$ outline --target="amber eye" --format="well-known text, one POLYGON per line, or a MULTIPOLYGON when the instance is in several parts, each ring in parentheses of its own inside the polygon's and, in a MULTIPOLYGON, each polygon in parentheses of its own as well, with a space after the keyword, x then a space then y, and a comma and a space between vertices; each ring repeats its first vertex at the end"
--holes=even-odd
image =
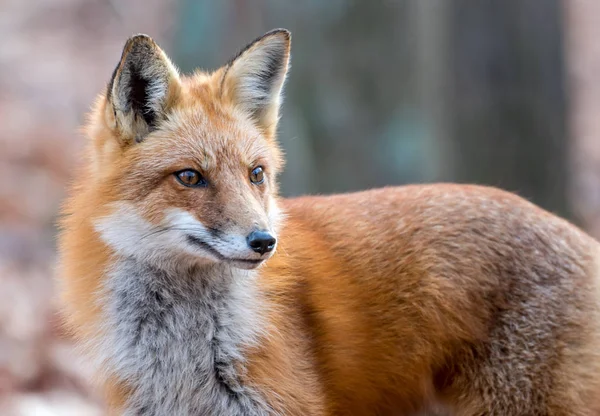
POLYGON ((187 170, 182 170, 174 173, 178 181, 183 185, 189 187, 203 187, 207 185, 207 182, 198 171, 191 169, 185 169, 187 170))
POLYGON ((251 171, 250 176, 250 181, 254 184, 259 185, 263 183, 264 181, 264 172, 262 167, 258 166, 251 171))

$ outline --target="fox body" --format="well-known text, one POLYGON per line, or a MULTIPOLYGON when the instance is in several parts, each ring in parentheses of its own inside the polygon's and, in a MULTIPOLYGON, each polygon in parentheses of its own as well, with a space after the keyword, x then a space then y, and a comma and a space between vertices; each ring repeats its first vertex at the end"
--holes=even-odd
POLYGON ((485 187, 444 184, 390 188, 328 197, 278 198, 276 178, 283 161, 275 138, 282 88, 289 64, 290 34, 276 29, 253 42, 221 70, 181 77, 162 50, 149 38, 140 34, 128 40, 106 93, 99 98, 85 130, 90 140, 87 163, 79 173, 65 208, 60 239, 60 279, 67 323, 94 364, 113 415, 413 415, 438 402, 455 415, 597 415, 600 410, 600 260, 598 243, 574 226, 510 193, 485 187))

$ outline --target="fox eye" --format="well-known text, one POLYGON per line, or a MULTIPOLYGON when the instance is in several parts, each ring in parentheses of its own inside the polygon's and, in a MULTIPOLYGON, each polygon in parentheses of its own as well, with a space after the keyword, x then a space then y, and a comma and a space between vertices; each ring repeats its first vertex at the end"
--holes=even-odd
POLYGON ((251 171, 250 176, 250 180, 253 184, 258 185, 262 184, 264 181, 264 172, 262 167, 258 166, 251 171))
POLYGON ((185 169, 187 170, 182 170, 174 173, 178 181, 183 185, 187 187, 203 187, 207 185, 207 182, 198 171, 191 169, 185 169))

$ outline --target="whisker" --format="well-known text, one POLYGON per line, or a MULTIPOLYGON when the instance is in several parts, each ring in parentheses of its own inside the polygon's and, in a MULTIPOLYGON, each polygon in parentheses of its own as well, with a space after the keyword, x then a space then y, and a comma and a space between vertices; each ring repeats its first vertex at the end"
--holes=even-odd
POLYGON ((148 237, 156 234, 162 232, 168 231, 171 228, 169 227, 156 227, 159 229, 154 229, 151 231, 145 234, 140 237, 140 241, 148 237))
POLYGON ((155 229, 145 234, 140 237, 140 241, 151 236, 162 233, 170 231, 180 231, 197 232, 204 231, 200 229, 188 228, 172 226, 168 226, 166 227, 156 227, 159 229, 155 229))

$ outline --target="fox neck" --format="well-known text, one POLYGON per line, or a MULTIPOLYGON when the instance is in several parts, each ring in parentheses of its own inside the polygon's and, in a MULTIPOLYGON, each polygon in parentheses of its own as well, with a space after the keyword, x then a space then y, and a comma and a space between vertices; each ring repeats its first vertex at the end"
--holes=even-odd
POLYGON ((256 344, 264 325, 258 309, 261 304, 255 283, 256 273, 238 269, 222 264, 199 267, 177 272, 162 270, 133 259, 122 259, 113 270, 108 281, 106 314, 108 333, 103 347, 107 352, 106 363, 120 379, 131 382, 134 392, 127 402, 125 414, 137 415, 194 414, 261 415, 267 414, 267 407, 257 393, 241 381, 244 365, 244 349, 256 344))

